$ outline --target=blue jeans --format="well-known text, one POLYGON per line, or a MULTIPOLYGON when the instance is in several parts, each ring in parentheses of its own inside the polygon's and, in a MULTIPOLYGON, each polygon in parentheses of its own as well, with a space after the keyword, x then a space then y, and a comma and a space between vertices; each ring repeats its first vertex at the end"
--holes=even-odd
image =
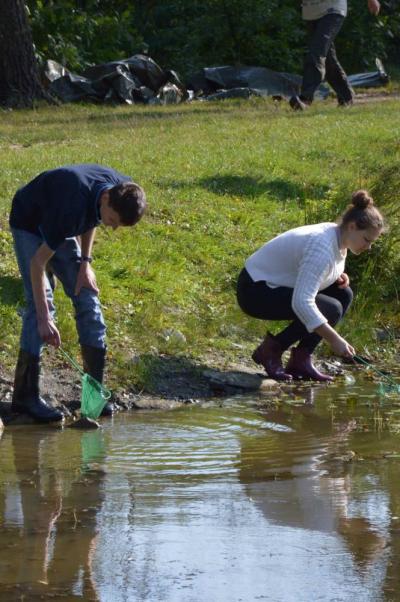
MULTIPOLYGON (((63 286, 65 292, 72 301, 75 309, 75 317, 79 340, 81 344, 104 349, 106 329, 98 296, 92 289, 82 288, 79 295, 75 295, 74 291, 79 270, 81 250, 75 238, 67 238, 51 258, 48 264, 63 286)), ((20 344, 21 349, 36 356, 40 355, 43 343, 38 333, 36 311, 31 283, 30 268, 31 259, 43 242, 42 238, 24 230, 11 228, 18 265, 23 281, 26 305, 23 317, 23 323, 20 344)), ((46 275, 46 294, 48 306, 51 317, 55 319, 55 309, 53 297, 53 291, 46 275)))

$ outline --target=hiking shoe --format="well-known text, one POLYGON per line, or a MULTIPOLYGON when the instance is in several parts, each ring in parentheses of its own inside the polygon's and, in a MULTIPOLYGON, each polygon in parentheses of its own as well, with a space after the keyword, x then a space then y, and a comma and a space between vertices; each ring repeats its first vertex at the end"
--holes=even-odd
POLYGON ((339 99, 338 102, 338 108, 349 108, 353 106, 354 104, 354 100, 352 99, 346 101, 339 99))
POLYGON ((299 96, 295 95, 290 98, 289 102, 290 106, 293 110, 298 110, 302 111, 306 110, 307 106, 307 105, 299 96))

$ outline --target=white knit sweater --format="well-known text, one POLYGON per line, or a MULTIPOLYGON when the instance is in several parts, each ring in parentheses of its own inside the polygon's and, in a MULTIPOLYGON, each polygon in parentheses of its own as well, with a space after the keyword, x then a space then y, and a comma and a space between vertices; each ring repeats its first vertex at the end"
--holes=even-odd
POLYGON ((334 283, 343 272, 347 252, 339 249, 338 239, 339 229, 338 225, 334 223, 323 223, 313 225, 303 226, 287 231, 268 242, 247 259, 245 266, 253 281, 264 281, 272 288, 281 286, 293 288, 292 309, 310 332, 328 321, 318 309, 315 300, 316 294, 334 283))

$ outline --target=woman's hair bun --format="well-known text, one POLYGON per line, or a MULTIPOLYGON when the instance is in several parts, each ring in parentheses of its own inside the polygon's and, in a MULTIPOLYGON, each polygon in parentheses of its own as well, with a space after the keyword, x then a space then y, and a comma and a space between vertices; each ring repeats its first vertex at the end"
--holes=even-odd
POLYGON ((352 195, 352 205, 357 208, 360 209, 365 209, 369 206, 373 206, 373 200, 372 198, 366 190, 357 190, 359 191, 355 191, 352 195))

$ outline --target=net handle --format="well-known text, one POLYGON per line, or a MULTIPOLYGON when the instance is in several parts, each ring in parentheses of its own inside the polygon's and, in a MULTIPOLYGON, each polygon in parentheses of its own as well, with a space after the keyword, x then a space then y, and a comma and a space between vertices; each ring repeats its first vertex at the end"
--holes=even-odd
POLYGON ((83 370, 80 367, 73 359, 73 358, 66 353, 60 346, 59 349, 59 350, 64 357, 82 376, 85 374, 83 370))
MULTIPOLYGON (((66 353, 62 347, 59 347, 58 349, 67 361, 83 376, 86 374, 70 355, 66 353)), ((110 399, 111 395, 111 391, 105 387, 100 383, 97 383, 100 385, 102 393, 105 399, 110 399)), ((91 378, 94 378, 89 375, 87 375, 91 378)), ((92 379, 95 380, 97 379, 92 379)))

